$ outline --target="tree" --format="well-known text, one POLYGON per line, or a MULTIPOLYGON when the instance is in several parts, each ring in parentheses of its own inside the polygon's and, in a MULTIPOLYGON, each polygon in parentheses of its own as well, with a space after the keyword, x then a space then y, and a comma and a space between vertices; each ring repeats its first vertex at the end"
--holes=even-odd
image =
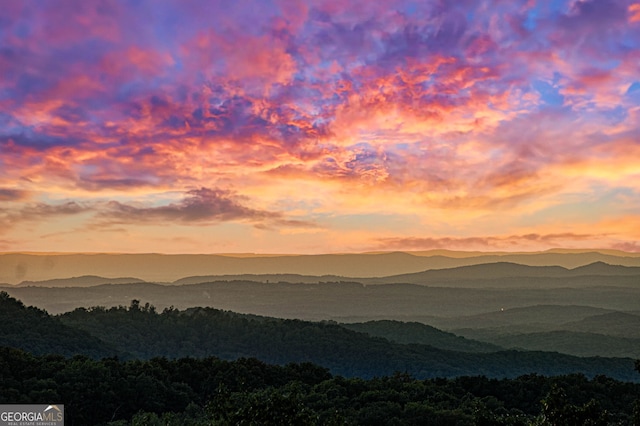
POLYGON ((539 419, 539 425, 550 426, 608 426, 607 412, 601 409, 600 404, 594 399, 581 406, 577 406, 569 403, 565 390, 555 384, 545 398, 541 401, 543 406, 541 419, 539 419))

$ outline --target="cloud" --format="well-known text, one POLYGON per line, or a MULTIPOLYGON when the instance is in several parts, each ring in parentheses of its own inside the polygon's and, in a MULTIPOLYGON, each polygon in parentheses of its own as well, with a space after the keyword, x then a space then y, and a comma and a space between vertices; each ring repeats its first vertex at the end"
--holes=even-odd
POLYGON ((217 189, 201 188, 187 191, 183 200, 179 202, 157 207, 137 207, 115 201, 111 201, 107 203, 105 212, 101 213, 102 217, 124 223, 141 223, 148 222, 152 223, 163 222, 194 223, 213 222, 233 220, 262 220, 276 217, 280 215, 264 211, 256 210, 243 206, 233 195, 230 191, 217 189))
POLYGON ((11 248, 16 246, 16 241, 8 240, 4 239, 0 239, 0 250, 7 251, 11 250, 11 248))
MULTIPOLYGON (((418 217, 447 213, 473 220, 483 214, 535 214, 551 205, 567 210, 614 188, 636 187, 637 169, 633 163, 640 125, 637 90, 640 58, 640 5, 626 0, 580 0, 561 2, 458 1, 454 2, 291 0, 218 2, 169 0, 110 3, 63 0, 37 7, 31 2, 13 2, 0 10, 0 143, 0 199, 13 205, 1 214, 19 223, 39 210, 43 218, 74 214, 74 208, 29 202, 38 194, 49 194, 48 199, 74 199, 91 222, 201 224, 238 221, 261 227, 313 226, 317 212, 348 216, 365 209, 357 202, 366 191, 367 209, 388 213, 395 203, 418 217), (272 209, 282 199, 307 200, 315 196, 313 206, 294 218, 272 209), (161 205, 145 201, 176 188, 201 188, 184 194, 183 200, 161 205), (251 195, 245 198, 214 185, 251 195)), ((371 232, 392 228, 389 223, 379 223, 371 232)), ((18 226, 16 232, 32 232, 18 226)))
POLYGON ((148 187, 152 187, 153 183, 145 179, 133 178, 97 178, 93 177, 83 178, 78 182, 78 186, 89 191, 101 191, 107 189, 116 189, 125 191, 133 188, 148 187))
POLYGON ((80 204, 74 201, 69 201, 63 203, 54 205, 43 203, 38 203, 30 205, 20 210, 17 216, 20 220, 44 220, 52 216, 69 215, 74 215, 85 212, 90 211, 91 208, 80 204))
POLYGON ((640 3, 636 3, 629 5, 628 9, 629 15, 629 21, 632 23, 640 22, 640 3))
POLYGON ((640 241, 631 241, 627 242, 624 242, 618 243, 611 245, 611 248, 614 249, 623 251, 628 252, 640 252, 640 241))
POLYGON ((0 209, 0 224, 2 227, 1 231, 8 232, 14 227, 20 226, 21 222, 32 222, 47 223, 60 217, 77 215, 88 212, 92 212, 92 207, 80 204, 74 201, 70 201, 58 204, 34 203, 27 204, 18 208, 12 208, 0 209))
POLYGON ((187 191, 184 198, 180 202, 154 207, 142 207, 111 200, 105 204, 104 208, 97 216, 103 223, 112 224, 161 224, 165 223, 189 225, 205 225, 231 221, 250 222, 262 227, 274 225, 298 227, 303 226, 312 227, 316 226, 307 221, 288 219, 281 213, 255 209, 243 205, 244 198, 239 196, 228 190, 218 189, 202 188, 187 191))
POLYGON ((624 1, 610 0, 577 0, 572 3, 569 12, 561 18, 560 24, 566 26, 568 31, 585 31, 594 32, 618 23, 624 23, 627 15, 624 1))
MULTIPOLYGON (((33 203, 17 208, 0 209, 0 222, 8 227, 16 226, 25 221, 46 223, 59 217, 80 215, 86 213, 91 216, 84 222, 92 231, 98 231, 118 225, 159 225, 176 224, 201 226, 227 222, 249 222, 259 229, 292 228, 315 228, 319 226, 311 221, 288 217, 279 212, 249 208, 242 203, 247 199, 228 190, 203 188, 186 191, 181 201, 157 206, 146 206, 142 203, 127 203, 113 200, 109 201, 91 201, 80 203, 73 200, 57 204, 41 203, 33 203)), ((59 232, 54 235, 64 235, 59 232)))
POLYGON ((510 250, 534 245, 538 248, 569 247, 573 242, 596 241, 606 236, 601 234, 581 234, 569 233, 543 234, 532 233, 528 234, 503 236, 461 237, 388 237, 378 239, 376 249, 385 250, 420 250, 443 249, 488 250, 505 249, 510 250))
POLYGON ((28 196, 28 192, 21 190, 8 188, 4 188, 0 187, 0 202, 14 201, 18 201, 25 200, 28 196))
POLYGON ((51 135, 45 133, 33 131, 32 129, 25 129, 23 133, 16 134, 0 135, 0 146, 6 146, 10 149, 16 146, 30 148, 39 151, 43 151, 58 146, 74 146, 80 143, 79 140, 72 138, 68 138, 51 135))

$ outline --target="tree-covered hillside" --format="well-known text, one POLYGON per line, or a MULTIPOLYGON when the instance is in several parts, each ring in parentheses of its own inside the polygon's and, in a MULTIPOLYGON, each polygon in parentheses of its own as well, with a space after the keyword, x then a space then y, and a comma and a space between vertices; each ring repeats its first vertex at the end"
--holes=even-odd
POLYGON ((451 333, 445 332, 431 326, 415 322, 404 322, 388 320, 380 320, 361 323, 340 324, 344 327, 356 331, 366 333, 372 336, 381 337, 394 342, 406 344, 425 344, 442 349, 453 350, 463 352, 483 353, 499 351, 505 349, 497 345, 464 338, 451 333))
POLYGON ((11 297, 6 292, 0 292, 0 346, 20 348, 34 354, 57 354, 68 356, 79 354, 95 357, 101 357, 108 353, 119 354, 118 350, 83 330, 63 324, 58 317, 50 316, 44 311, 34 307, 26 307, 22 302, 11 297))
MULTIPOLYGON (((336 324, 276 319, 203 308, 157 312, 153 306, 133 301, 129 307, 81 309, 55 317, 2 294, 0 298, 0 382, 0 404, 56 402, 65 403, 67 425, 149 426, 210 425, 420 425, 424 424, 449 425, 633 425, 640 421, 640 384, 616 379, 639 381, 640 363, 628 359, 580 358, 551 353, 506 351, 478 354, 441 350, 425 344, 404 345, 350 330, 336 324)), ((445 333, 429 329, 436 336, 445 333)))
POLYGON ((255 357, 269 363, 312 362, 329 368, 332 373, 352 377, 371 377, 392 374, 396 371, 405 371, 419 378, 444 377, 479 374, 495 377, 511 377, 531 373, 554 375, 580 372, 592 376, 603 374, 622 380, 637 380, 631 359, 579 358, 556 353, 509 351, 490 353, 471 353, 443 350, 424 344, 405 345, 346 329, 338 324, 279 319, 240 314, 208 308, 192 308, 182 311, 167 308, 159 314, 150 304, 143 305, 134 300, 129 307, 78 309, 60 316, 61 322, 69 327, 82 330, 104 341, 121 353, 128 352, 134 357, 148 359, 159 355, 172 358, 214 356, 229 360, 245 357, 255 357))
POLYGON ((123 361, 113 358, 97 360, 82 356, 67 358, 55 355, 35 356, 16 349, 0 348, 0 404, 56 401, 65 403, 66 424, 71 426, 100 425, 118 426, 133 425, 160 426, 249 425, 431 425, 631 425, 640 418, 640 384, 624 383, 602 376, 591 379, 576 374, 548 378, 537 375, 527 375, 512 379, 490 379, 483 377, 417 380, 404 373, 366 380, 331 375, 326 369, 307 363, 282 366, 269 365, 255 359, 228 361, 212 358, 155 359, 123 361))
POLYGON ((492 353, 472 353, 440 349, 427 344, 402 344, 350 330, 334 323, 288 320, 240 314, 208 308, 193 308, 182 311, 170 308, 158 313, 150 304, 141 305, 136 299, 128 307, 79 309, 54 317, 33 308, 28 308, 4 294, 0 301, 0 311, 10 313, 0 329, 0 337, 6 346, 12 346, 39 354, 53 353, 66 355, 81 354, 96 358, 116 356, 126 359, 148 359, 159 356, 171 358, 213 356, 229 360, 245 357, 254 357, 270 363, 312 362, 330 369, 332 373, 346 376, 367 378, 392 374, 397 371, 406 372, 419 378, 460 376, 481 374, 491 377, 512 377, 532 373, 550 375, 582 373, 590 377, 601 374, 622 380, 640 380, 633 372, 633 361, 629 358, 583 358, 548 352, 504 351, 492 353))

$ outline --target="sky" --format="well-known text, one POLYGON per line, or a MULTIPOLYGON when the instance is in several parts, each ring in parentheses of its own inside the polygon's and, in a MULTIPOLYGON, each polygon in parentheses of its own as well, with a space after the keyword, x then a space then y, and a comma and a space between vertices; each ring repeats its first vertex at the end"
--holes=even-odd
POLYGON ((321 253, 440 249, 495 251, 533 251, 554 248, 604 248, 640 252, 640 3, 629 0, 539 1, 250 0, 3 1, 0 10, 0 251, 214 253, 321 253))

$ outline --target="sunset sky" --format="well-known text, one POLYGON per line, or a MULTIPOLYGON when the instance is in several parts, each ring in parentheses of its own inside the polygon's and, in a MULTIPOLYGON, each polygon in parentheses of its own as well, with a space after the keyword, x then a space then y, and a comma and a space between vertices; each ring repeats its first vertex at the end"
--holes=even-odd
POLYGON ((0 10, 0 251, 219 253, 312 253, 430 249, 532 251, 556 247, 640 250, 640 4, 622 0, 564 1, 487 0, 483 1, 256 0, 210 1, 191 0, 53 1, 3 1, 0 10))

